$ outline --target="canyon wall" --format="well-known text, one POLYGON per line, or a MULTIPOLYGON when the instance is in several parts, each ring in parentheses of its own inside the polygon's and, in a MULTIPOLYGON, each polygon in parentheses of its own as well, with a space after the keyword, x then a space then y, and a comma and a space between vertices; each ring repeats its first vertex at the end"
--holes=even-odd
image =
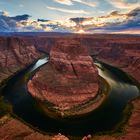
POLYGON ((42 45, 37 45, 37 48, 43 51, 48 52, 50 51, 52 47, 57 46, 57 40, 62 39, 64 39, 68 41, 68 42, 72 40, 73 38, 80 42, 80 45, 87 48, 89 52, 90 55, 97 58, 98 59, 117 67, 127 72, 133 77, 140 82, 140 70, 139 72, 140 64, 140 36, 120 35, 115 35, 99 34, 87 35, 81 34, 83 35, 68 35, 70 36, 61 35, 53 36, 49 37, 37 37, 41 40, 43 38, 43 42, 42 45))
POLYGON ((140 66, 140 38, 139 36, 119 35, 87 35, 67 35, 67 36, 60 34, 62 35, 44 36, 40 35, 32 36, 19 36, 11 37, 13 36, 5 37, 0 37, 0 69, 1 76, 0 79, 6 79, 3 77, 8 77, 6 73, 8 73, 11 71, 18 71, 17 66, 20 67, 24 67, 27 63, 27 65, 34 60, 40 56, 40 53, 36 50, 42 51, 46 53, 49 53, 52 47, 57 46, 57 40, 64 39, 68 41, 70 41, 74 38, 80 42, 81 46, 88 48, 89 52, 89 54, 97 57, 97 58, 121 68, 125 71, 127 72, 139 81, 140 81, 140 76, 136 76, 140 74, 139 68, 140 66), (24 60, 23 62, 23 58, 25 58, 24 60))
MULTIPOLYGON (((46 53, 50 53, 50 50, 55 47, 58 46, 58 41, 60 45, 60 40, 64 40, 67 42, 71 42, 71 40, 75 40, 80 43, 79 44, 80 46, 88 49, 88 53, 95 58, 95 57, 100 60, 107 63, 117 67, 123 70, 140 82, 140 70, 139 72, 140 64, 140 36, 118 35, 103 35, 99 34, 95 35, 64 35, 60 35, 56 34, 58 35, 48 36, 43 35, 29 36, 6 36, 0 37, 0 82, 12 75, 19 70, 24 68, 43 55, 44 51, 46 53)), ((58 52, 56 56, 56 60, 60 58, 58 57, 60 52, 58 52)), ((64 70, 66 68, 59 67, 61 68, 56 68, 64 70)), ((55 61, 55 66, 59 65, 55 61)), ((67 53, 71 51, 69 48, 67 53)), ((79 54, 74 54, 75 56, 79 54)), ((83 73, 81 71, 80 75, 83 73)), ((63 47, 63 41, 61 44, 62 44, 63 47)), ((73 59, 72 57, 69 59, 73 59)))
POLYGON ((140 82, 140 70, 139 72, 140 64, 140 36, 120 35, 115 35, 99 34, 87 35, 81 34, 83 35, 66 35, 68 36, 62 35, 59 36, 59 35, 47 37, 43 36, 38 36, 36 40, 39 40, 36 46, 38 49, 49 53, 52 47, 56 46, 57 44, 57 40, 62 39, 64 39, 68 41, 68 42, 72 40, 73 38, 80 42, 80 45, 84 47, 88 48, 89 54, 105 62, 122 69, 123 70, 128 73, 133 77, 140 82), (41 44, 39 43, 40 41, 41 43, 41 44), (43 43, 42 41, 43 39, 43 43))
POLYGON ((85 47, 88 47, 90 54, 97 58, 98 59, 109 64, 117 67, 123 70, 129 74, 138 81, 140 82, 140 70, 139 72, 140 66, 140 36, 119 35, 97 35, 96 37, 92 36, 92 37, 83 38, 81 42, 85 47))
POLYGON ((26 67, 30 64, 31 64, 40 57, 44 55, 45 54, 41 53, 42 49, 41 49, 43 46, 45 53, 48 53, 50 51, 49 47, 53 45, 53 42, 48 37, 47 39, 43 37, 41 39, 37 37, 36 38, 32 37, 24 37, 8 36, 10 37, 2 36, 4 37, 0 37, 0 83, 4 80, 11 76, 18 71, 26 67))
POLYGON ((48 101, 53 104, 61 110, 68 110, 75 106, 85 103, 96 96, 98 92, 98 73, 97 69, 94 64, 92 59, 89 55, 87 50, 85 47, 81 46, 79 41, 75 39, 71 39, 70 41, 67 39, 60 39, 56 41, 56 46, 54 46, 51 50, 50 55, 50 59, 47 65, 46 65, 39 70, 35 75, 32 80, 29 81, 28 86, 29 91, 31 95, 38 99, 42 101, 48 101))
MULTIPOLYGON (((69 43, 74 38, 79 41, 82 47, 88 48, 89 54, 107 63, 118 67, 128 73, 133 77, 140 83, 140 37, 136 36, 122 35, 76 35, 72 36, 72 35, 66 37, 62 35, 61 36, 57 35, 58 36, 18 36, 0 37, 0 82, 12 75, 19 70, 24 68, 43 55, 44 54, 38 51, 49 53, 51 49, 52 49, 51 57, 52 58, 48 67, 51 66, 55 67, 59 71, 65 71, 65 67, 63 67, 63 63, 58 62, 57 60, 63 60, 64 55, 59 55, 60 52, 56 51, 56 53, 52 48, 58 45, 57 44, 61 38, 61 40, 66 39, 69 43)), ((139 100, 133 102, 133 106, 134 104, 133 114, 129 121, 127 130, 125 135, 117 138, 105 136, 100 139, 108 139, 112 140, 117 139, 134 139, 139 138, 139 116, 140 104, 139 100)), ((11 122, 9 125, 7 122, 3 125, 1 122, 0 128, 4 135, 1 134, 0 138, 4 139, 5 137, 10 138, 14 135, 13 139, 17 138, 18 132, 17 134, 17 128, 14 132, 11 122)), ((73 76, 72 71, 73 68, 71 64, 66 67, 71 72, 67 75, 71 76, 76 77, 73 70, 73 76)), ((18 131, 21 135, 21 137, 24 137, 22 131, 18 131)), ((83 71, 79 71, 77 75, 83 73, 83 71)), ((21 127, 20 129, 22 130, 26 129, 21 127)), ((18 122, 13 126, 17 126, 18 122)), ((33 130, 30 129, 28 132, 33 130)), ((31 139, 35 136, 33 135, 31 139)), ((78 51, 76 54, 77 55, 78 51)))

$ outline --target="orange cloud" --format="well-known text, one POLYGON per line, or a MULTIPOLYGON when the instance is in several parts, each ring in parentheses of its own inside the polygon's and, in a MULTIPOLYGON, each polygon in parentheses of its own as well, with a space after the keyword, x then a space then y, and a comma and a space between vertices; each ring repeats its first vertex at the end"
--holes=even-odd
POLYGON ((122 0, 106 0, 115 7, 121 9, 131 9, 131 10, 136 8, 139 7, 140 7, 140 1, 139 1, 136 3, 129 3, 122 0))

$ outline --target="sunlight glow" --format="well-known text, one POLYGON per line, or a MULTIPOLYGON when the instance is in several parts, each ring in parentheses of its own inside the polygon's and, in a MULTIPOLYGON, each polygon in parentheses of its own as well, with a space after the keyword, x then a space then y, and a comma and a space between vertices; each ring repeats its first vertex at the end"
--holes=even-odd
POLYGON ((81 29, 76 33, 82 34, 87 33, 82 29, 81 29))

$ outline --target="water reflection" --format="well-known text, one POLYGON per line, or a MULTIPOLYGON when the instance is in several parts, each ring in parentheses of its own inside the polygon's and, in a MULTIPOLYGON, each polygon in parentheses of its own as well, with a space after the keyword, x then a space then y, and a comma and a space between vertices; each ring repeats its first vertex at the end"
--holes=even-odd
POLYGON ((35 64, 30 70, 30 72, 34 71, 35 70, 41 66, 47 63, 49 59, 49 57, 44 57, 46 58, 39 59, 35 64))
MULTIPOLYGON (((111 91, 106 100, 97 110, 92 112, 92 113, 85 117, 76 119, 72 119, 68 121, 64 121, 64 122, 50 118, 39 111, 36 107, 36 101, 28 94, 26 86, 26 80, 22 80, 29 75, 32 73, 38 68, 44 64, 48 63, 48 57, 47 57, 37 61, 35 65, 25 73, 21 75, 16 77, 11 83, 7 84, 4 95, 5 95, 6 100, 7 100, 12 104, 14 113, 19 117, 23 119, 24 121, 41 130, 44 131, 52 133, 60 133, 68 135, 79 135, 94 134, 95 132, 112 130, 117 123, 122 119, 123 114, 123 110, 128 102, 132 99, 138 96, 139 92, 137 87, 134 85, 127 82, 128 78, 129 77, 125 77, 125 80, 121 79, 116 76, 116 71, 111 70, 105 67, 102 67, 102 65, 98 63, 95 64, 102 68, 98 69, 100 77, 101 76, 107 80, 111 87, 111 91)), ((119 71, 117 75, 121 74, 121 71, 119 74, 119 71)))

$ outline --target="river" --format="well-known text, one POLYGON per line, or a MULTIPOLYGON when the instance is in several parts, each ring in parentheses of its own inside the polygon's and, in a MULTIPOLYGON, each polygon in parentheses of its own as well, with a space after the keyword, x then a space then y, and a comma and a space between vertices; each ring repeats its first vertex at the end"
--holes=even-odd
POLYGON ((139 91, 138 89, 133 82, 130 82, 130 79, 126 76, 123 75, 124 74, 120 71, 112 69, 109 67, 98 62, 94 63, 99 66, 98 67, 99 75, 102 77, 109 83, 111 90, 108 94, 107 98, 106 99, 100 107, 91 113, 87 115, 80 118, 74 118, 67 120, 61 121, 63 120, 54 119, 50 118, 38 110, 37 103, 35 99, 28 93, 26 83, 27 85, 27 82, 37 70, 48 62, 48 57, 47 57, 40 59, 34 64, 19 74, 14 76, 11 80, 9 80, 6 86, 3 90, 4 99, 10 103, 12 105, 13 109, 13 113, 17 115, 20 118, 27 123, 40 130, 45 132, 54 134, 61 133, 66 135, 79 136, 83 136, 89 134, 93 134, 97 132, 108 131, 114 129, 117 124, 122 120, 123 116, 123 111, 126 106, 130 100, 131 100, 139 95, 139 91), (122 77, 118 75, 122 75, 122 77))

